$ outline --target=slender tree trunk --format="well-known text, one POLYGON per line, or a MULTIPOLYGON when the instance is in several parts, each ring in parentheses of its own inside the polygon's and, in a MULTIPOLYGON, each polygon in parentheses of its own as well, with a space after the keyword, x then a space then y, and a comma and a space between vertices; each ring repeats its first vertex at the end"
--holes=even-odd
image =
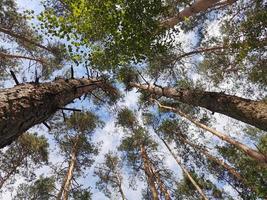
POLYGON ((250 157, 262 163, 266 166, 267 166, 267 160, 266 156, 260 153, 237 141, 227 135, 209 127, 195 120, 188 115, 184 113, 178 109, 171 107, 162 105, 157 101, 156 101, 161 108, 167 109, 178 114, 183 117, 190 121, 198 127, 199 127, 209 132, 223 140, 233 145, 237 148, 245 153, 250 157))
MULTIPOLYGON (((185 8, 177 14, 176 15, 161 22, 161 26, 167 28, 174 28, 174 26, 180 22, 184 21, 187 18, 197 15, 198 13, 207 11, 210 8, 217 6, 220 1, 221 0, 197 0, 189 6, 185 8)), ((229 4, 233 3, 231 2, 233 1, 229 1, 229 4)), ((226 5, 225 3, 224 5, 226 5)))
POLYGON ((79 140, 79 136, 75 138, 75 142, 72 148, 70 155, 71 156, 67 172, 64 178, 64 180, 61 187, 60 191, 57 196, 57 200, 62 200, 60 199, 67 200, 68 200, 69 192, 71 184, 71 182, 73 178, 73 174, 74 172, 77 159, 78 148, 79 140))
POLYGON ((89 79, 70 79, 68 80, 60 79, 50 82, 40 84, 32 83, 27 83, 18 85, 12 88, 0 90, 0 148, 2 148, 9 144, 24 132, 35 125, 45 121, 55 113, 58 109, 63 107, 70 103, 77 98, 92 91, 97 88, 101 88, 107 92, 117 94, 115 89, 103 80, 89 79))
POLYGON ((202 197, 204 200, 208 200, 208 199, 200 187, 193 178, 188 171, 182 164, 175 154, 174 153, 169 146, 165 141, 163 138, 159 137, 167 148, 175 160, 182 170, 186 175, 191 182, 202 197))
POLYGON ((213 112, 217 112, 228 116, 234 118, 238 120, 252 125, 260 129, 267 131, 267 103, 263 101, 257 101, 246 99, 239 97, 216 92, 209 92, 197 90, 183 89, 172 88, 166 87, 161 87, 153 85, 141 84, 133 82, 130 82, 129 85, 136 88, 149 92, 149 93, 174 99, 189 105, 197 106, 205 108, 213 112))
POLYGON ((149 161, 147 153, 145 147, 142 145, 140 148, 141 152, 141 156, 144 163, 144 170, 148 180, 148 184, 151 192, 152 194, 153 200, 159 200, 158 193, 158 191, 157 191, 153 175, 151 170, 149 161))
POLYGON ((171 200, 171 198, 169 192, 165 186, 164 182, 162 181, 159 174, 154 168, 155 167, 150 168, 152 169, 152 172, 155 176, 157 180, 157 182, 159 186, 161 193, 164 195, 165 199, 166 200, 171 200))
POLYGON ((126 198, 124 192, 123 193, 121 182, 119 186, 119 191, 121 195, 122 200, 126 200, 126 198))
POLYGON ((237 172, 235 168, 232 167, 226 163, 222 160, 215 157, 209 154, 207 150, 193 143, 188 140, 185 139, 181 137, 178 138, 182 140, 182 142, 189 145, 196 150, 200 151, 203 155, 204 155, 211 161, 216 162, 216 163, 224 168, 231 174, 239 181, 241 182, 245 182, 245 181, 241 175, 237 172))
POLYGON ((25 36, 18 34, 13 32, 12 30, 0 27, 0 32, 4 33, 12 37, 21 41, 22 42, 26 42, 33 45, 48 51, 52 53, 54 52, 49 48, 34 41, 25 37, 25 36))
POLYGON ((43 64, 45 63, 45 61, 39 58, 30 57, 26 56, 19 55, 9 54, 1 52, 0 53, 0 58, 4 58, 19 59, 25 59, 35 61, 40 63, 43 64))

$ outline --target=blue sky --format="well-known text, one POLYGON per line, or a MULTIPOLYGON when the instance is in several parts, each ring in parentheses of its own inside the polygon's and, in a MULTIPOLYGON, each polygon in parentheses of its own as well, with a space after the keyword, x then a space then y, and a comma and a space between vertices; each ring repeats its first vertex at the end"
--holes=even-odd
MULTIPOLYGON (((74 104, 70 105, 67 107, 84 108, 94 110, 106 123, 104 129, 98 129, 94 135, 94 142, 103 142, 99 156, 96 159, 96 164, 103 160, 103 155, 110 150, 115 150, 117 145, 119 145, 120 141, 123 136, 123 130, 115 126, 115 122, 114 113, 104 107, 97 111, 93 105, 87 100, 84 101, 76 100, 74 104)), ((229 130, 226 127, 235 122, 227 117, 215 113, 214 118, 219 119, 220 123, 215 126, 218 130, 227 131, 232 136, 238 138, 247 144, 253 146, 250 140, 243 135, 238 128, 233 131, 233 129, 229 130)), ((95 189, 94 184, 97 178, 92 177, 93 171, 93 165, 84 179, 81 179, 84 185, 91 186, 93 194, 93 200, 102 200, 107 199, 102 193, 95 189)), ((122 107, 126 106, 132 109, 137 109, 138 95, 135 90, 127 93, 123 101, 119 102, 117 106, 122 107)), ((191 32, 187 34, 180 32, 177 36, 177 40, 182 41, 186 50, 192 49, 197 41, 195 33, 191 32)), ((136 191, 128 188, 127 181, 127 177, 126 173, 123 188, 126 192, 127 200, 136 200, 141 199, 141 190, 144 185, 140 182, 136 191)), ((20 10, 31 9, 39 13, 42 8, 39 1, 27 0, 17 0, 20 10)), ((161 143, 161 150, 165 153, 167 166, 175 172, 177 176, 177 181, 181 176, 181 172, 174 160, 169 154, 165 147, 161 143)), ((205 139, 200 139, 204 142, 209 142, 211 147, 223 143, 211 135, 212 134, 205 133, 205 139)), ((218 22, 216 21, 208 25, 209 27, 208 32, 211 36, 219 33, 218 22)), ((51 136, 48 136, 47 129, 42 124, 29 130, 33 132, 37 131, 42 134, 44 134, 51 138, 51 136)), ((59 158, 57 152, 53 151, 50 156, 51 162, 57 162, 59 158)), ((228 193, 235 193, 229 186, 221 185, 228 193)), ((77 76, 83 74, 83 69, 77 67, 75 70, 77 76)), ((39 173, 49 174, 48 168, 39 169, 39 173)), ((2 197, 7 200, 11 199, 11 193, 7 193, 2 197)), ((227 90, 229 87, 229 83, 221 86, 222 88, 227 90)), ((192 73, 193 78, 196 80, 200 77, 192 73)), ((5 84, 12 87, 13 83, 9 82, 5 84)), ((214 176, 209 178, 216 182, 214 176)), ((18 183, 23 180, 18 177, 18 183)), ((53 144, 51 139, 51 147, 53 149, 53 144)), ((68 67, 67 67, 62 70, 68 70, 68 67)), ((195 133, 195 137, 197 137, 197 133, 195 133)), ((213 89, 211 85, 211 90, 213 89)))

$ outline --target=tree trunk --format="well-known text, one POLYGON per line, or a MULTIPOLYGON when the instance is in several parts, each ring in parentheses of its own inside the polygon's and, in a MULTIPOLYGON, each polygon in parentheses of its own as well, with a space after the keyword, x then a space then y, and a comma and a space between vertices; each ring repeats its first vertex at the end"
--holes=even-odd
POLYGON ((178 109, 172 107, 161 105, 157 100, 158 105, 162 108, 167 109, 178 114, 183 117, 190 121, 198 127, 199 127, 209 132, 223 140, 233 145, 237 148, 245 153, 250 157, 262 163, 263 163, 263 165, 267 166, 267 160, 266 156, 260 153, 237 141, 227 135, 209 127, 195 120, 188 115, 184 113, 178 109))
POLYGON ((60 79, 50 82, 40 84, 32 83, 27 83, 18 85, 12 88, 0 90, 0 148, 2 148, 9 144, 24 132, 33 126, 40 123, 44 122, 55 113, 58 109, 63 107, 70 103, 77 98, 92 91, 97 88, 100 88, 110 93, 116 93, 115 89, 104 81, 102 80, 90 79, 86 79, 70 79, 68 80, 60 79))
POLYGON ((195 181, 188 171, 187 170, 181 163, 180 161, 174 153, 169 146, 165 141, 163 138, 159 137, 167 148, 175 160, 182 170, 186 175, 191 182, 197 190, 204 200, 208 200, 208 199, 200 187, 195 181))
MULTIPOLYGON (((185 8, 177 14, 176 15, 161 22, 161 26, 167 28, 174 28, 174 26, 178 23, 183 21, 187 18, 194 16, 199 13, 201 12, 205 12, 206 11, 210 8, 217 6, 217 2, 218 3, 221 1, 219 0, 197 0, 189 6, 185 8)), ((229 4, 231 3, 230 1, 229 4)))
POLYGON ((121 193, 122 200, 126 200, 125 194, 124 193, 122 189, 122 185, 120 183, 119 189, 120 195, 121 193))
POLYGON ((267 103, 263 101, 257 101, 246 99, 239 97, 216 92, 209 92, 197 90, 184 89, 180 89, 165 87, 160 87, 153 85, 141 84, 133 82, 129 82, 131 87, 135 87, 153 94, 166 97, 171 98, 190 105, 202 107, 207 109, 213 112, 217 112, 223 114, 254 126, 260 129, 267 131, 267 103))
POLYGON ((157 182, 159 186, 161 193, 164 195, 165 199, 166 200, 171 200, 171 198, 169 192, 165 186, 164 182, 162 181, 159 174, 154 168, 153 166, 152 168, 152 172, 155 176, 157 180, 157 182))
POLYGON ((72 178, 73 180, 73 175, 77 159, 78 147, 79 139, 79 135, 77 138, 76 136, 75 142, 72 148, 70 155, 71 156, 67 172, 66 174, 59 193, 58 192, 57 200, 62 200, 60 199, 67 200, 68 200, 69 192, 71 184, 72 178))
POLYGON ((239 181, 244 183, 245 181, 241 175, 232 167, 226 163, 222 160, 215 157, 209 154, 207 150, 181 137, 178 138, 181 139, 184 144, 188 144, 189 145, 194 149, 197 151, 198 150, 204 155, 211 161, 216 162, 216 163, 224 168, 231 174, 239 181))
POLYGON ((141 156, 144 163, 144 170, 148 180, 148 184, 151 192, 152 194, 153 200, 159 200, 158 193, 158 191, 157 191, 154 179, 153 174, 151 170, 149 161, 148 156, 146 152, 146 150, 144 146, 142 145, 140 148, 141 152, 141 156))

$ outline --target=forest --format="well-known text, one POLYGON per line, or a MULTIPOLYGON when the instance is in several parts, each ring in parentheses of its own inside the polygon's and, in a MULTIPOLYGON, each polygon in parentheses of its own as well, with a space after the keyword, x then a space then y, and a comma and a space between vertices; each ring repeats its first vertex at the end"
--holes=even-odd
POLYGON ((0 0, 0 199, 7 200, 213 200, 267 200, 267 0, 0 0))

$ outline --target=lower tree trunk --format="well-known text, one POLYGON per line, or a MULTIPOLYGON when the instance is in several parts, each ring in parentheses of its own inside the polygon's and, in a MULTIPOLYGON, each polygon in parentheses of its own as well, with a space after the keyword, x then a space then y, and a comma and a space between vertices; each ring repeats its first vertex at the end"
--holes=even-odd
POLYGON ((141 84, 133 82, 130 82, 129 85, 136 88, 149 92, 149 93, 174 99, 189 105, 197 106, 205 108, 213 112, 217 112, 254 126, 260 129, 267 131, 267 103, 263 101, 255 101, 235 96, 229 95, 222 93, 201 91, 199 90, 181 89, 171 88, 167 87, 163 88, 153 85, 141 84))
POLYGON ((121 184, 120 183, 119 190, 119 191, 121 195, 122 200, 126 200, 126 198, 124 192, 123 192, 121 184))
POLYGON ((34 83, 27 83, 18 85, 12 88, 0 90, 0 148, 2 148, 9 144, 24 132, 33 126, 40 123, 44 122, 55 113, 58 109, 63 107, 70 103, 75 99, 90 92, 97 88, 101 88, 106 91, 113 93, 117 91, 103 80, 89 79, 82 79, 71 79, 67 80, 63 79, 59 79, 52 82, 38 84, 34 83))
POLYGON ((200 187, 195 181, 186 168, 185 168, 177 157, 166 142, 165 141, 163 138, 159 137, 162 141, 173 157, 182 170, 186 175, 191 182, 202 197, 204 200, 208 200, 208 199, 200 187))
POLYGON ((62 200, 60 199, 67 200, 68 200, 70 187, 71 186, 71 182, 73 178, 73 175, 77 159, 78 145, 79 137, 77 137, 71 151, 71 155, 70 153, 71 158, 69 164, 67 172, 64 178, 64 180, 62 184, 60 192, 58 193, 57 200, 62 200))
POLYGON ((250 157, 260 162, 264 165, 267 166, 267 160, 266 156, 260 153, 237 141, 227 135, 209 127, 195 120, 188 115, 184 113, 178 109, 171 107, 162 105, 157 101, 156 101, 159 106, 159 107, 170 110, 171 111, 176 113, 190 121, 198 127, 199 127, 209 132, 223 140, 234 146, 245 153, 250 157))
POLYGON ((145 147, 142 145, 140 148, 141 152, 141 156, 144 163, 144 170, 148 180, 148 184, 150 189, 150 191, 152 195, 153 200, 159 200, 159 198, 158 191, 157 191, 153 175, 151 170, 149 161, 147 153, 145 147))

